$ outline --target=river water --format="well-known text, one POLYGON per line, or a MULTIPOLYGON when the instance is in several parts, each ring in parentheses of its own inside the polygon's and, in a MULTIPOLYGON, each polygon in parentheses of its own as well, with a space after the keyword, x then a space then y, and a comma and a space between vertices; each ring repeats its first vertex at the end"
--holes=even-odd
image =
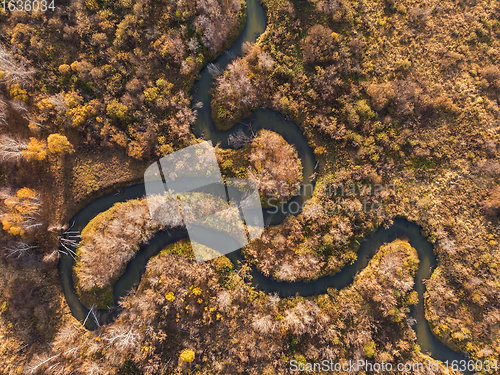
MULTIPOLYGON (((390 228, 380 228, 363 240, 359 248, 357 260, 335 275, 325 276, 313 281, 289 283, 276 281, 252 269, 252 282, 258 289, 268 293, 276 292, 283 297, 299 295, 307 297, 326 293, 328 288, 340 289, 350 285, 355 275, 365 267, 381 245, 397 238, 407 239, 418 252, 420 263, 415 279, 415 289, 418 293, 419 304, 411 310, 411 315, 416 321, 413 327, 417 335, 417 341, 423 352, 442 361, 462 360, 467 358, 445 346, 433 335, 425 318, 423 298, 425 287, 421 280, 429 278, 436 262, 432 246, 420 233, 420 228, 402 218, 396 218, 390 228)), ((222 132, 215 129, 210 110, 210 92, 213 80, 206 66, 202 71, 193 91, 193 104, 200 102, 204 105, 198 112, 198 117, 192 129, 196 136, 211 140, 213 144, 220 143, 221 147, 228 147, 228 136, 239 131, 250 134, 249 124, 255 133, 262 128, 275 131, 296 148, 303 166, 303 186, 300 192, 275 215, 264 209, 265 222, 272 225, 282 223, 289 205, 296 201, 300 206, 313 195, 311 189, 304 189, 304 184, 310 184, 310 176, 314 173, 315 167, 314 155, 299 127, 279 114, 268 109, 259 109, 254 112, 251 118, 241 122, 228 131, 222 132)), ((127 266, 126 271, 114 285, 114 301, 115 308, 110 311, 99 310, 98 315, 101 323, 110 322, 118 311, 116 307, 118 300, 137 286, 149 259, 160 252, 167 245, 187 237, 187 231, 183 228, 177 228, 167 231, 163 231, 154 236, 149 243, 141 248, 127 266)), ((248 41, 254 42, 266 29, 266 18, 264 10, 257 0, 246 0, 247 19, 243 32, 231 47, 214 62, 222 71, 237 56, 241 54, 242 44, 248 41)), ((81 231, 92 218, 110 208, 116 203, 145 196, 144 184, 136 184, 123 189, 119 195, 111 194, 99 198, 91 202, 73 217, 70 223, 73 231, 81 231)), ((87 316, 89 309, 81 304, 74 290, 72 277, 73 257, 62 255, 59 264, 61 285, 68 304, 74 317, 83 322, 87 316)), ((235 263, 243 258, 240 250, 227 255, 235 263)), ((97 328, 94 319, 88 318, 85 325, 88 330, 97 328)))

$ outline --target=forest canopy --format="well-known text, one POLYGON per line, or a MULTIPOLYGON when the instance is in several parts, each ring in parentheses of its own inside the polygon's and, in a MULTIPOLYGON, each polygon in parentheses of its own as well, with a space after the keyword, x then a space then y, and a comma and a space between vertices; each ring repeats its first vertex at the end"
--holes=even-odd
MULTIPOLYGON (((261 107, 275 111, 299 127, 315 156, 314 193, 296 216, 289 216, 279 225, 267 225, 261 237, 242 249, 243 262, 234 264, 226 257, 196 264, 189 241, 174 242, 149 261, 139 285, 113 306, 113 284, 142 246, 164 227, 154 224, 143 198, 119 204, 93 218, 81 234, 70 218, 99 197, 111 193, 114 202, 121 199, 123 187, 143 181, 144 170, 161 157, 210 137, 208 130, 198 140, 191 131, 201 105, 192 101, 192 93, 206 85, 193 86, 201 70, 234 43, 245 24, 246 6, 240 0, 131 1, 127 0, 64 0, 51 12, 0 11, 0 290, 0 366, 5 373, 96 374, 221 373, 288 374, 290 361, 365 359, 380 362, 424 362, 432 359, 419 345, 409 312, 420 296, 412 289, 419 261, 415 248, 401 239, 383 245, 348 287, 311 297, 284 297, 260 292, 250 284, 250 267, 277 282, 309 281, 344 270, 357 259, 361 241, 379 228, 389 228, 397 217, 416 224, 433 247, 438 264, 425 284, 425 317, 433 334, 445 345, 477 362, 500 358, 500 246, 500 165, 499 158, 500 26, 497 2, 443 0, 439 2, 343 0, 262 0, 267 24, 263 34, 243 44, 241 56, 229 56, 231 62, 223 71, 210 64, 213 84, 207 100, 217 129, 227 131, 261 107), (80 300, 90 308, 88 320, 100 322, 96 307, 110 308, 102 325, 89 332, 72 314, 60 286, 59 259, 77 258, 73 276, 80 300), (328 186, 362 186, 349 196, 330 194, 328 186), (340 198, 347 207, 372 207, 376 203, 380 209, 332 210, 340 198), (394 188, 371 194, 376 184, 394 188)), ((279 192, 279 199, 288 200, 304 177, 297 151, 278 134, 265 131, 253 135, 251 121, 246 131, 233 133, 227 139, 232 151, 214 143, 223 177, 251 178, 258 183, 264 202, 279 192)), ((450 374, 441 364, 436 374, 450 374)))

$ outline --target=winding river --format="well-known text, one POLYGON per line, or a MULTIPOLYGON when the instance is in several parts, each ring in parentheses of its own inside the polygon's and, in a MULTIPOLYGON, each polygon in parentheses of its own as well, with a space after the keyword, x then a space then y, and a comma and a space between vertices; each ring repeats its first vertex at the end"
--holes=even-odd
MULTIPOLYGON (((276 281, 252 269, 252 282, 258 289, 267 293, 276 292, 283 297, 298 295, 311 296, 326 293, 328 288, 340 289, 350 285, 355 275, 365 268, 380 246, 397 238, 407 239, 418 252, 420 265, 415 277, 415 289, 418 293, 419 299, 418 305, 412 308, 410 315, 416 320, 414 327, 421 350, 442 361, 450 361, 468 359, 462 354, 454 351, 445 346, 433 335, 425 318, 423 297, 425 288, 422 281, 429 278, 436 262, 432 246, 421 234, 419 227, 401 218, 396 218, 390 228, 380 228, 363 240, 359 248, 357 260, 335 275, 325 276, 313 281, 289 283, 276 281)), ((222 147, 228 147, 228 136, 241 130, 249 134, 249 123, 255 133, 262 128, 275 131, 296 148, 303 165, 303 183, 308 184, 315 167, 314 155, 299 127, 275 112, 267 109, 259 109, 254 112, 252 118, 238 124, 228 131, 222 132, 216 129, 211 117, 210 100, 210 91, 213 79, 206 66, 201 73, 193 91, 193 103, 203 102, 203 106, 198 112, 198 117, 192 129, 195 135, 210 140, 215 144, 220 143, 222 147)), ((156 234, 149 243, 141 248, 129 263, 125 272, 114 285, 114 304, 129 291, 137 287, 149 259, 160 252, 167 245, 187 237, 187 231, 180 227, 156 234)), ((254 42, 266 29, 266 17, 262 7, 257 0, 246 0, 247 12, 247 21, 241 34, 231 48, 218 58, 215 63, 222 71, 237 56, 241 54, 242 45, 247 41, 254 42)), ((110 208, 116 203, 145 196, 144 184, 136 184, 123 189, 120 194, 110 194, 94 200, 74 216, 71 220, 72 230, 81 231, 92 218, 110 208)), ((64 254, 59 261, 60 279, 65 297, 73 315, 82 322, 86 320, 86 328, 91 330, 97 328, 95 320, 91 318, 86 319, 89 311, 79 300, 74 289, 72 277, 73 258, 64 254)), ((284 206, 280 213, 274 214, 264 210, 265 223, 273 225, 282 222, 290 204, 295 201, 300 205, 312 196, 312 191, 302 188, 300 193, 284 206)), ((114 311, 98 310, 98 316, 101 323, 109 322, 117 312, 116 307, 114 311)), ((234 262, 243 259, 241 252, 237 251, 227 255, 234 262)))

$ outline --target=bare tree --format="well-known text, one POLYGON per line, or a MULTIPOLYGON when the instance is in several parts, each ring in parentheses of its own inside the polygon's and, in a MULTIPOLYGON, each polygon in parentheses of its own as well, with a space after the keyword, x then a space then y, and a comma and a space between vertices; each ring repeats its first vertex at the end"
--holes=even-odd
MULTIPOLYGON (((20 114, 22 118, 26 120, 30 123, 38 127, 39 128, 41 128, 45 127, 44 125, 39 123, 33 118, 26 105, 27 104, 22 101, 16 100, 12 100, 10 103, 12 108, 20 114)), ((0 104, 0 113, 1 111, 1 102, 0 104)))
POLYGON ((132 348, 135 348, 139 346, 141 340, 141 336, 139 332, 135 327, 131 326, 127 326, 119 324, 114 324, 106 333, 105 340, 108 344, 108 347, 114 345, 117 350, 121 352, 125 352, 132 348))
POLYGON ((44 128, 45 126, 37 121, 32 117, 31 113, 28 112, 22 115, 23 119, 24 119, 30 123, 30 129, 33 125, 37 128, 44 128))
POLYGON ((280 299, 279 295, 275 292, 275 293, 268 295, 267 300, 267 306, 268 306, 273 309, 277 308, 278 305, 281 299, 280 299))
POLYGON ((87 321, 91 314, 94 319, 98 327, 102 326, 100 324, 95 310, 96 306, 97 305, 93 304, 90 309, 82 325, 85 326, 85 325, 87 321))
POLYGON ((231 293, 230 293, 227 291, 222 291, 218 293, 217 297, 217 301, 219 305, 222 310, 227 310, 231 306, 232 300, 231 293))
POLYGON ((3 187, 5 188, 0 189, 0 200, 3 200, 12 196, 12 192, 10 188, 6 187, 8 188, 3 187))
POLYGON ((49 99, 51 103, 59 113, 65 113, 68 109, 68 107, 65 98, 64 100, 64 96, 62 93, 58 93, 49 97, 49 99))
POLYGON ((41 226, 42 225, 35 216, 39 214, 38 210, 37 212, 27 215, 23 217, 23 221, 20 224, 22 228, 26 231, 34 230, 36 228, 41 226))
POLYGON ((105 365, 95 362, 85 362, 82 367, 80 371, 84 374, 98 375, 103 374, 107 374, 108 372, 105 365))
POLYGON ((342 6, 342 5, 341 1, 337 0, 320 0, 316 5, 318 10, 325 13, 329 14, 333 14, 340 10, 342 6))
POLYGON ((80 347, 76 346, 72 346, 64 352, 62 351, 54 355, 51 355, 47 353, 44 353, 40 355, 36 354, 33 358, 29 365, 25 369, 25 373, 31 375, 37 374, 45 367, 45 373, 56 374, 64 374, 64 362, 62 361, 52 362, 57 358, 61 357, 67 359, 72 358, 76 358, 79 353, 80 347))
POLYGON ((9 256, 14 256, 18 258, 23 257, 21 256, 31 255, 29 251, 37 248, 37 246, 30 245, 26 242, 24 241, 19 241, 17 242, 5 247, 5 248, 9 253, 8 257, 9 256))
POLYGON ((271 333, 275 331, 275 325, 270 315, 259 316, 257 315, 253 317, 252 327, 258 332, 262 334, 267 334, 271 333))
POLYGON ((208 49, 214 50, 216 41, 216 35, 215 28, 212 21, 208 17, 204 15, 199 15, 195 20, 195 25, 200 28, 203 32, 203 43, 208 49))
POLYGON ((259 64, 261 68, 265 71, 269 71, 270 70, 274 67, 275 62, 271 55, 265 52, 262 52, 259 56, 259 64))
POLYGON ((1 98, 0 100, 0 126, 7 124, 8 117, 7 108, 7 103, 5 103, 1 98))
POLYGON ((28 82, 31 78, 35 71, 26 67, 25 63, 16 61, 14 57, 0 44, 0 70, 4 72, 4 78, 9 84, 15 83, 19 83, 23 84, 28 82))
POLYGON ((208 71, 211 76, 216 76, 222 74, 222 72, 219 66, 215 64, 211 63, 209 63, 207 67, 208 71))
POLYGON ((187 45, 188 49, 192 52, 196 52, 200 47, 200 45, 197 39, 195 38, 191 38, 187 43, 187 45))
POLYGON ((23 101, 17 100, 12 100, 10 103, 13 109, 21 114, 28 113, 28 109, 26 105, 23 101))
POLYGON ((69 229, 67 224, 64 225, 60 224, 51 224, 47 229, 49 231, 54 232, 58 232, 69 229))
POLYGON ((34 374, 38 373, 39 370, 56 358, 60 356, 61 352, 53 356, 48 357, 50 356, 49 355, 45 353, 41 355, 35 355, 35 356, 29 365, 25 369, 27 374, 34 374))
POLYGON ((23 158, 23 150, 26 150, 28 147, 28 141, 16 139, 8 135, 5 134, 0 136, 0 160, 9 162, 18 161, 23 158))
POLYGON ((72 226, 64 232, 58 237, 61 245, 64 250, 59 250, 59 252, 63 254, 70 255, 74 260, 77 255, 76 253, 76 249, 81 239, 80 232, 76 231, 72 231, 72 226))

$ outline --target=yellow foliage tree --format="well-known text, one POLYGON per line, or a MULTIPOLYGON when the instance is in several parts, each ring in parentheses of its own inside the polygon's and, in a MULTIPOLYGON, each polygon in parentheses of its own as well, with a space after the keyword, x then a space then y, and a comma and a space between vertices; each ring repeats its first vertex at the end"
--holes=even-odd
POLYGON ((43 98, 36 103, 36 107, 42 112, 46 111, 50 111, 54 109, 54 105, 49 98, 43 98))
POLYGON ((128 118, 128 107, 121 103, 116 100, 115 99, 112 103, 108 104, 106 110, 109 117, 123 121, 127 120, 128 118))
MULTIPOLYGON (((68 115, 72 117, 72 121, 73 127, 78 127, 82 125, 93 116, 97 113, 95 106, 96 103, 94 99, 87 104, 83 105, 78 105, 68 111, 68 115)), ((69 104, 70 108, 74 103, 69 104)))
POLYGON ((10 88, 10 96, 15 100, 24 101, 25 103, 28 99, 27 91, 21 88, 22 87, 18 84, 12 84, 10 88))
POLYGON ((71 67, 67 64, 61 64, 58 69, 61 74, 64 75, 68 75, 70 73, 71 69, 71 67))
POLYGON ((40 161, 45 159, 47 155, 47 151, 45 143, 36 139, 36 138, 31 137, 30 142, 25 150, 22 151, 22 155, 29 161, 33 160, 37 160, 40 161))
POLYGON ((77 93, 73 91, 72 92, 68 92, 64 97, 66 104, 70 109, 72 109, 76 107, 82 103, 83 102, 83 98, 77 93))
POLYGON ((70 66, 73 71, 77 72, 78 70, 79 63, 78 61, 74 61, 70 66))
POLYGON ((41 225, 36 219, 40 209, 41 204, 36 191, 28 188, 23 188, 18 191, 16 195, 9 197, 4 200, 4 204, 6 208, 3 215, 1 216, 1 220, 4 230, 13 235, 24 235, 27 230, 35 228, 41 225))
POLYGON ((17 194, 16 194, 18 198, 31 199, 37 199, 37 194, 35 190, 27 188, 23 188, 19 190, 18 190, 17 194))
POLYGON ((195 352, 191 349, 185 349, 180 355, 180 359, 185 362, 193 362, 195 358, 195 352))
POLYGON ((48 139, 47 137, 48 148, 51 153, 55 153, 64 154, 73 152, 73 147, 72 145, 68 140, 66 136, 58 134, 59 133, 55 133, 50 135, 49 135, 48 139))

